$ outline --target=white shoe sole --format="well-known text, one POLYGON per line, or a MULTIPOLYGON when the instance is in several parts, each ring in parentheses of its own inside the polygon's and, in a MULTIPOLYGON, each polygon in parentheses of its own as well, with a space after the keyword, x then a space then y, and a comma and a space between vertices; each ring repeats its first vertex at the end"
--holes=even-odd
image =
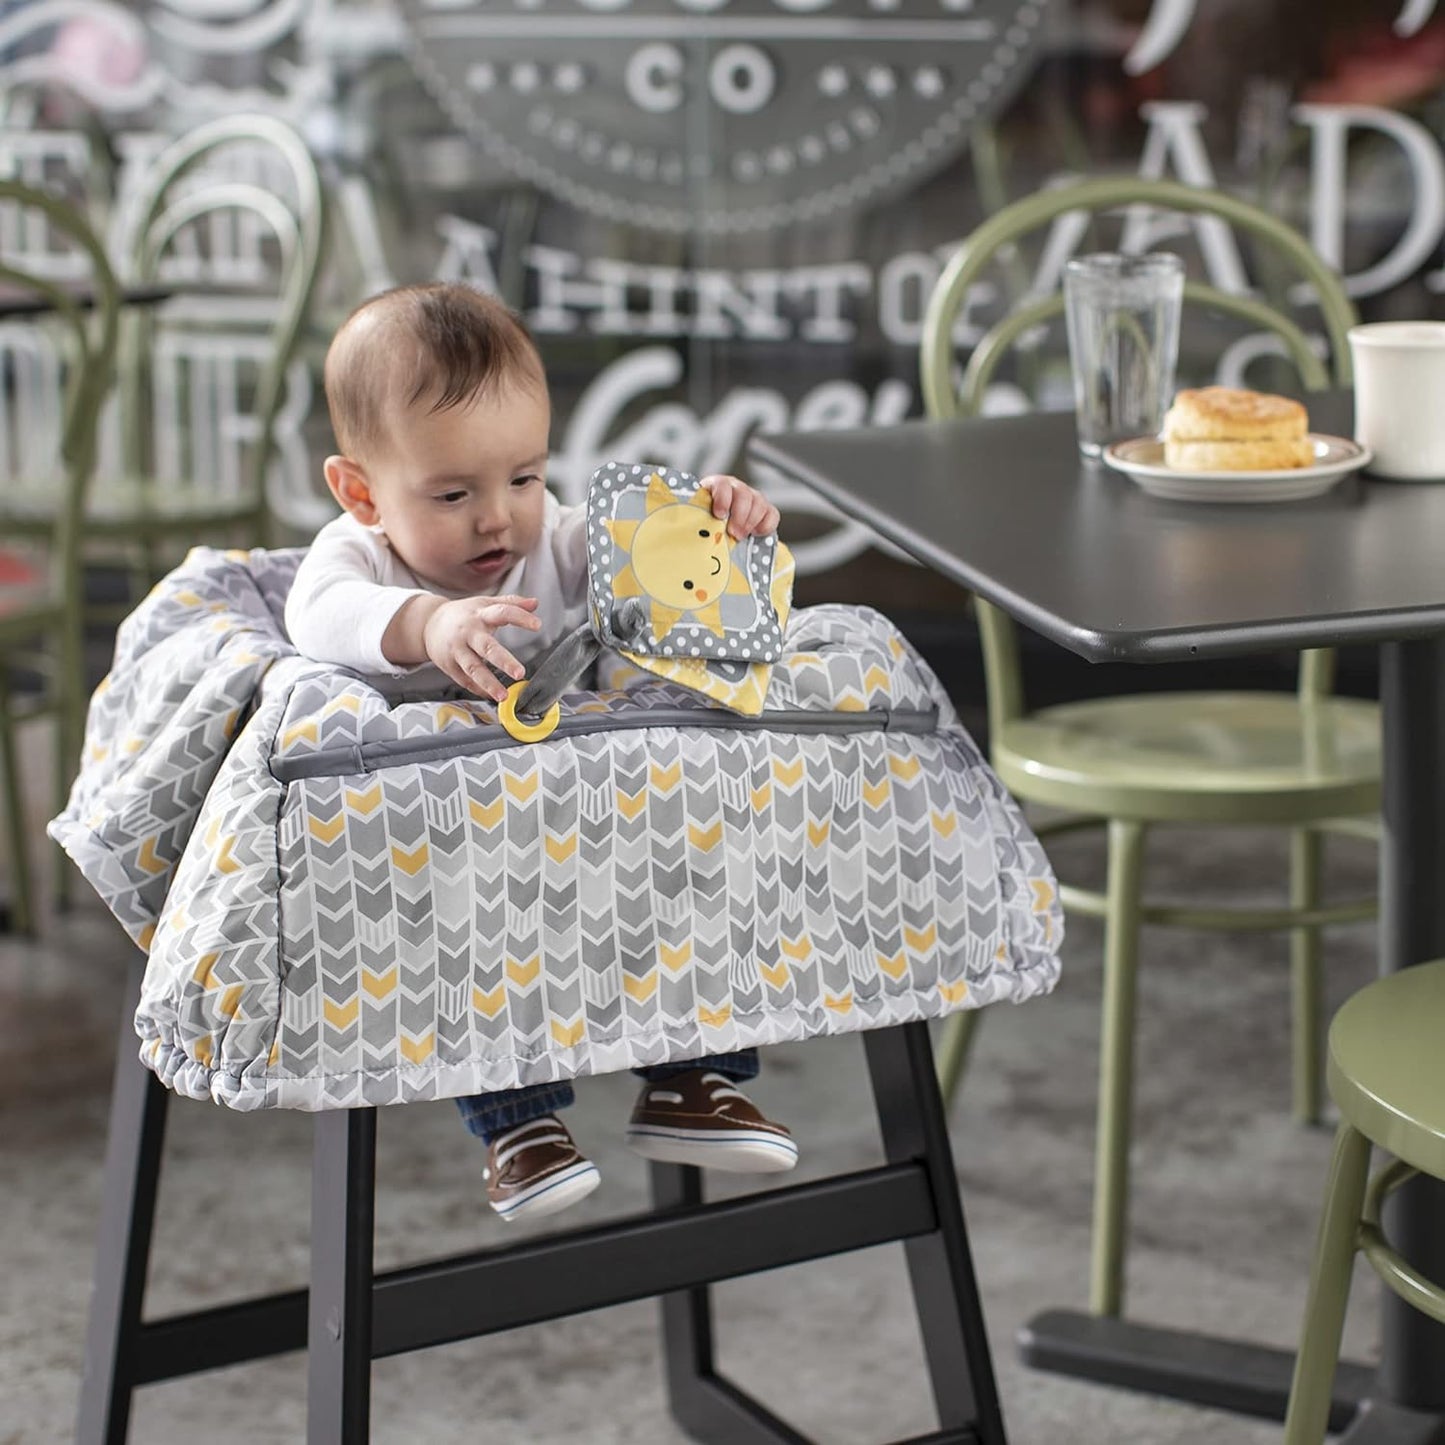
POLYGON ((629 1127, 625 1142, 637 1153, 648 1160, 741 1173, 765 1173, 784 1172, 793 1168, 798 1161, 798 1148, 792 1140, 765 1132, 709 1133, 655 1126, 629 1127))
POLYGON ((531 1188, 514 1196, 504 1204, 492 1204, 493 1210, 505 1220, 512 1221, 521 1218, 538 1218, 563 1210, 590 1194, 600 1184, 600 1174, 595 1164, 584 1160, 539 1182, 531 1188))

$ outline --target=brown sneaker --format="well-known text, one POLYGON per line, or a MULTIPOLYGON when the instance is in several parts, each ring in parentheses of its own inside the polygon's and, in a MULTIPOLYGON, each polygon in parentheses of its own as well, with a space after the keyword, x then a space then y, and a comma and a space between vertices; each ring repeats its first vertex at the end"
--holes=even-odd
POLYGON ((489 1204, 503 1219, 536 1218, 564 1209, 592 1192, 601 1181, 596 1165, 580 1154, 566 1128, 554 1114, 520 1124, 493 1139, 489 1145, 484 1175, 489 1204))
POLYGON ((735 1084, 720 1073, 701 1069, 644 1085, 627 1128, 626 1141, 639 1154, 651 1160, 712 1168, 729 1172, 783 1172, 795 1166, 799 1153, 788 1129, 765 1118, 735 1084))

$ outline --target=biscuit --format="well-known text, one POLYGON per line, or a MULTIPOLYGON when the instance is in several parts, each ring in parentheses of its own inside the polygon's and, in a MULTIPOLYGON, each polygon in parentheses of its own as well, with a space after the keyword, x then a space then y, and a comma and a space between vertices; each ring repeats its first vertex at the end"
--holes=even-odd
POLYGON ((1219 386, 1204 388, 1180 391, 1165 418, 1164 435, 1175 440, 1222 441, 1245 441, 1286 439, 1304 437, 1309 421, 1305 407, 1297 401, 1282 396, 1219 386))
POLYGON ((1203 472, 1286 470, 1309 466, 1315 462, 1314 444, 1306 437, 1251 440, 1181 440, 1165 437, 1165 465, 1174 469, 1203 472))

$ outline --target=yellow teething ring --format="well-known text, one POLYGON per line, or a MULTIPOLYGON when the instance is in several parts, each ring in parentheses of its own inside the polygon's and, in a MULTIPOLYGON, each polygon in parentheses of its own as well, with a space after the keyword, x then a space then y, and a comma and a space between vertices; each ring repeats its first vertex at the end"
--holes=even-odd
POLYGON ((516 705, 520 694, 527 684, 524 679, 515 682, 509 687, 504 698, 498 705, 498 718, 505 730, 515 739, 522 742, 537 742, 546 739, 556 728, 560 719, 560 706, 556 701, 536 723, 525 722, 516 715, 516 705))

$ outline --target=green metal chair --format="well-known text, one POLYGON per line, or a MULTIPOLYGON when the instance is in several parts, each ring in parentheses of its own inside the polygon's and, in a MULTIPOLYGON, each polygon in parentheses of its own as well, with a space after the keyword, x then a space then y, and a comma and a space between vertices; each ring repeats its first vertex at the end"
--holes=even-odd
POLYGON ((1445 1325, 1445 1287, 1421 1274, 1390 1246, 1380 1225, 1383 1202, 1393 1190, 1420 1174, 1445 1181, 1445 1057, 1440 1050, 1445 1031, 1445 960, 1407 968, 1370 984, 1351 997, 1337 1013, 1329 1031, 1328 1086, 1343 1118, 1337 1130, 1284 1433, 1284 1445, 1320 1445, 1325 1435, 1355 1253, 1361 1251, 1385 1284, 1410 1305, 1445 1325), (1388 1151, 1394 1159, 1369 1179, 1369 1157, 1372 1143, 1388 1151))
MULTIPOLYGON (((1108 881, 1103 894, 1066 884, 1060 891, 1066 909, 1105 920, 1105 978, 1101 1046, 1091 1307, 1098 1314, 1118 1315, 1123 1303, 1138 934, 1142 922, 1227 930, 1290 930, 1292 942, 1294 1108, 1299 1118, 1314 1121, 1320 1108, 1320 928, 1371 916, 1373 899, 1325 907, 1319 889, 1324 830, 1373 833, 1380 791, 1379 715, 1373 703, 1330 697, 1334 656, 1325 650, 1302 654, 1297 693, 1185 693, 1103 698, 1026 711, 1015 626, 1003 612, 975 598, 983 647, 992 763, 1007 786, 1022 800, 1065 810, 1065 816, 1039 828, 1044 835, 1097 825, 1108 831, 1108 881), (1290 905, 1266 909, 1145 903, 1139 879, 1147 830, 1159 823, 1273 825, 1291 830, 1290 905)), ((926 412, 937 419, 974 413, 999 362, 1014 342, 1063 310, 1059 293, 1032 300, 1001 320, 976 346, 956 387, 951 332, 967 293, 996 254, 1057 217, 1142 204, 1216 217, 1270 245, 1309 283, 1329 336, 1335 385, 1350 383, 1350 355, 1345 336, 1356 315, 1338 278, 1295 231, 1264 211, 1225 195, 1139 177, 1085 181, 1015 202, 975 229, 946 266, 926 309, 920 366, 926 412)), ((1307 389, 1323 389, 1332 379, 1296 322, 1260 302, 1189 281, 1184 296, 1279 335, 1307 389)), ((978 1012, 951 1018, 939 1053, 945 1098, 957 1091, 978 1012)))
MULTIPOLYGON (((273 116, 242 114, 213 120, 175 141, 158 156, 117 220, 119 252, 126 256, 124 280, 139 287, 170 287, 175 293, 158 307, 131 307, 123 314, 118 369, 119 471, 103 463, 95 483, 86 530, 87 555, 122 560, 131 569, 135 594, 147 590, 173 555, 199 543, 264 546, 271 536, 268 483, 278 455, 278 429, 319 269, 326 229, 323 190, 315 163, 299 134, 273 116), (216 411, 222 399, 235 408, 229 416, 216 411)), ((31 533, 48 526, 48 494, 42 484, 0 499, 0 523, 31 533)))
POLYGON ((36 921, 18 757, 17 725, 39 715, 54 718, 57 809, 63 806, 81 745, 86 697, 82 636, 82 579, 81 544, 89 482, 93 472, 98 414, 113 375, 117 335, 118 287, 100 243, 77 211, 46 193, 15 182, 0 182, 0 204, 31 219, 43 218, 54 235, 72 244, 88 262, 90 313, 78 303, 73 289, 0 256, 0 287, 35 299, 54 314, 25 324, 44 328, 47 347, 53 342, 65 369, 65 398, 57 444, 64 482, 46 545, 30 554, 7 546, 0 548, 0 799, 11 880, 11 922, 17 931, 32 932, 36 921), (22 668, 40 676, 40 693, 19 692, 12 685, 13 674, 22 668))

